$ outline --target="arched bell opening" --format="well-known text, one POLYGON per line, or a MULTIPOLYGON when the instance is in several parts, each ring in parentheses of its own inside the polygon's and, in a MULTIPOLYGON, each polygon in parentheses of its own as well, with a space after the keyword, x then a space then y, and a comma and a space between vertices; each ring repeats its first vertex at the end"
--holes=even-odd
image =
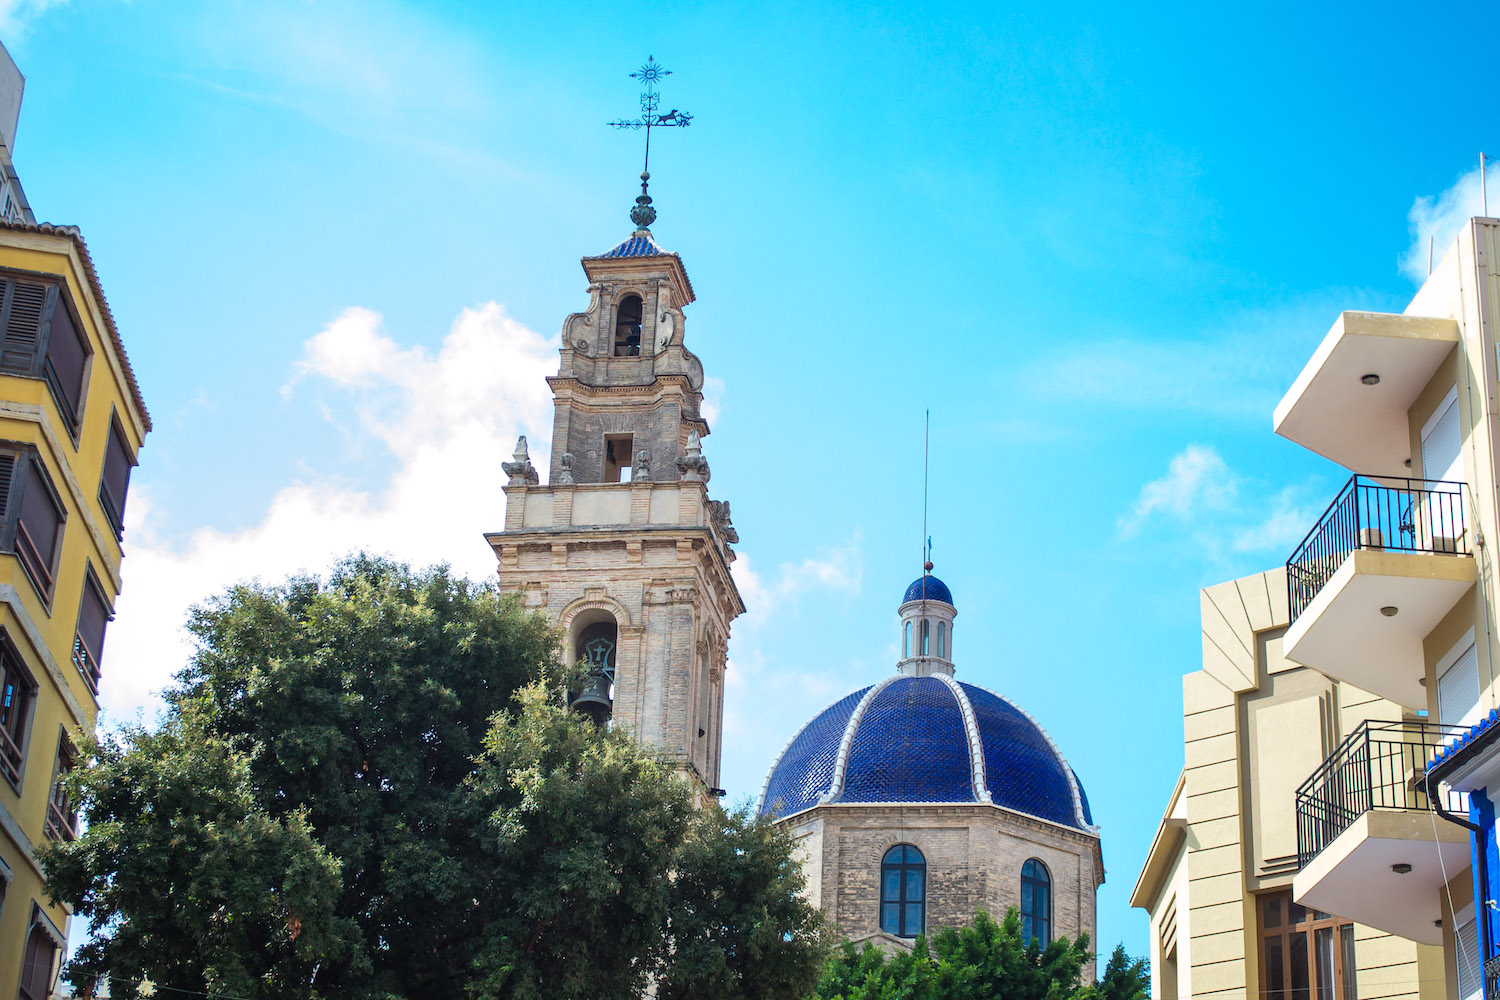
POLYGON ((589 616, 591 620, 573 623, 575 629, 573 647, 575 662, 581 662, 586 672, 574 691, 569 692, 569 707, 586 715, 598 725, 607 724, 612 716, 615 687, 618 638, 618 626, 613 616, 601 611, 589 616))
POLYGON ((639 356, 641 351, 643 304, 641 297, 630 293, 622 299, 616 311, 616 319, 614 333, 614 357, 632 357, 639 356))

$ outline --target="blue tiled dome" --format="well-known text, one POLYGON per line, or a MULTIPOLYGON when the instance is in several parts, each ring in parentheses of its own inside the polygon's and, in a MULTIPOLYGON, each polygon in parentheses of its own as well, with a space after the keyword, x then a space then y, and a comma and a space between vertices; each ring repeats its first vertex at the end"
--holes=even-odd
POLYGON ((954 604, 951 593, 946 584, 936 577, 929 574, 925 574, 912 583, 906 590, 902 604, 924 599, 941 601, 950 605, 954 604))
POLYGON ((896 676, 846 696, 817 715, 795 735, 769 773, 759 803, 761 813, 786 817, 824 803, 988 803, 1078 829, 1093 831, 1093 823, 1081 784, 1047 734, 1024 712, 1004 698, 984 688, 939 676, 896 676))

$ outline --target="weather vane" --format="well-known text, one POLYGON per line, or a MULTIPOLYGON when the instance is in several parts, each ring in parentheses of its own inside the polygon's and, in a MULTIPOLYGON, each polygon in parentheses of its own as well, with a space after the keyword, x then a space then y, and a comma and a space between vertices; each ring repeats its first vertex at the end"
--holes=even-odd
POLYGON ((655 127, 685 127, 691 124, 693 116, 687 112, 674 109, 665 114, 659 114, 660 97, 655 88, 671 72, 656 62, 653 56, 648 56, 648 62, 630 76, 641 81, 646 88, 640 97, 641 116, 637 119, 607 122, 614 128, 635 130, 644 129, 646 134, 644 167, 641 176, 641 192, 630 214, 631 220, 640 228, 648 228, 657 216, 651 204, 652 200, 647 191, 649 179, 649 160, 651 129, 655 127))

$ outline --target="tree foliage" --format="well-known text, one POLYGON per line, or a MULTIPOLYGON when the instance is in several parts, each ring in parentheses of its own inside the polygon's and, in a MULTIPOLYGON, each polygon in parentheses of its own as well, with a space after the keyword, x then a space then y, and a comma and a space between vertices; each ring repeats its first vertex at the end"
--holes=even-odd
POLYGON ((846 940, 826 966, 815 994, 817 1000, 1115 1000, 1145 1000, 1150 983, 1143 960, 1131 963, 1120 946, 1107 967, 1105 981, 1096 986, 1079 981, 1083 969, 1092 956, 1087 933, 1074 939, 1060 938, 1043 947, 1034 939, 1022 942, 1018 911, 1012 907, 1000 923, 981 910, 970 927, 944 928, 929 938, 919 935, 912 949, 891 955, 869 943, 861 949, 846 940))
POLYGON ((89 821, 82 837, 40 851, 53 895, 72 904, 97 930, 65 974, 82 991, 107 971, 120 995, 147 977, 160 987, 252 998, 461 996, 550 1000, 636 996, 650 976, 675 984, 713 966, 748 999, 786 997, 781 970, 759 970, 759 955, 805 971, 804 995, 822 959, 814 912, 793 895, 789 842, 742 815, 692 814, 686 781, 620 730, 599 729, 554 702, 564 673, 556 661, 557 636, 545 620, 487 586, 358 556, 339 566, 326 581, 297 577, 277 587, 239 586, 194 611, 189 625, 199 648, 168 697, 165 719, 155 731, 134 726, 113 741, 85 745, 85 763, 68 780, 89 821), (668 931, 680 925, 683 948, 672 949, 668 931), (706 956, 715 946, 726 952, 719 968, 706 956))

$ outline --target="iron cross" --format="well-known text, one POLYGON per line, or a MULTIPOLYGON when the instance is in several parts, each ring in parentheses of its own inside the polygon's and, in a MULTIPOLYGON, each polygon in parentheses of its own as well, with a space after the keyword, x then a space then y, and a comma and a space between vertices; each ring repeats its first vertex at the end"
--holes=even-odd
POLYGON ((648 62, 629 76, 642 82, 645 88, 640 97, 641 114, 638 119, 613 121, 606 124, 618 129, 645 130, 645 158, 641 175, 642 192, 631 212, 631 219, 638 227, 648 227, 657 217, 647 190, 649 179, 649 158, 651 129, 655 127, 687 127, 693 120, 692 114, 674 108, 664 115, 659 112, 660 95, 655 87, 671 72, 655 61, 654 56, 648 56, 648 62))

